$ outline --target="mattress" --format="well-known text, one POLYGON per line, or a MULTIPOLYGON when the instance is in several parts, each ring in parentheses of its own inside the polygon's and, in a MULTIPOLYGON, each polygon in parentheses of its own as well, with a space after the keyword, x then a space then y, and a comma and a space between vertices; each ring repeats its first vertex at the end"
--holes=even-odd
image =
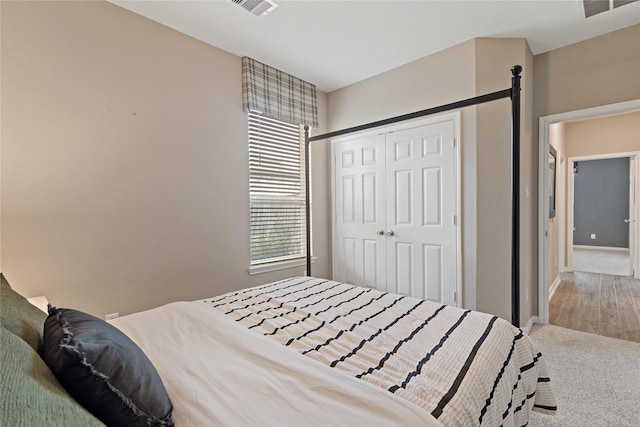
POLYGON ((299 354, 418 406, 446 426, 486 425, 493 426, 504 425, 523 426, 528 423, 530 410, 551 414, 556 411, 556 403, 543 357, 526 334, 503 319, 487 314, 318 278, 296 277, 214 297, 202 302, 258 335, 266 337, 299 354))

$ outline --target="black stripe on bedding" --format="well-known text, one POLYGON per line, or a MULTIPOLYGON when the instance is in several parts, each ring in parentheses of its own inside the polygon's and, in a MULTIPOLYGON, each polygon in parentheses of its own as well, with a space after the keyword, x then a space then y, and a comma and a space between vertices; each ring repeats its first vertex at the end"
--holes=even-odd
MULTIPOLYGON (((512 396, 515 391, 519 386, 522 380, 522 373, 534 368, 539 360, 543 355, 539 352, 534 357, 531 363, 520 367, 518 377, 517 375, 517 380, 512 389, 512 396)), ((535 396, 535 392, 526 396, 519 406, 514 409, 513 414, 514 414, 522 410, 522 408, 527 401, 535 396)), ((506 419, 513 404, 513 399, 511 399, 507 407, 507 409, 503 414, 503 419, 506 419)), ((544 381, 538 381, 541 382, 546 382, 544 381)))
MULTIPOLYGON (((237 323, 252 315, 257 315, 263 312, 271 310, 276 310, 282 308, 285 303, 286 302, 280 302, 279 306, 273 307, 268 307, 264 309, 260 310, 256 312, 250 312, 245 315, 240 317, 236 319, 237 323)), ((267 302, 272 300, 275 298, 270 297, 264 302, 267 302)), ((265 318, 264 317, 260 323, 264 322, 267 319, 265 318)), ((228 312, 224 314, 227 314, 232 312, 228 312)))
POLYGON ((507 406, 507 408, 505 412, 504 412, 502 416, 503 420, 507 418, 513 405, 513 396, 515 391, 518 387, 522 378, 522 374, 518 373, 517 379, 515 384, 513 385, 511 393, 511 398, 507 406))
MULTIPOLYGON (((294 277, 270 284, 270 285, 247 288, 231 294, 226 294, 218 299, 212 299, 211 301, 212 305, 214 302, 218 303, 231 296, 238 296, 242 294, 250 295, 246 298, 242 299, 238 299, 224 303, 214 304, 213 307, 217 307, 224 304, 229 304, 243 301, 255 297, 264 295, 270 293, 264 289, 269 289, 275 285, 279 285, 295 279, 305 279, 277 289, 279 291, 291 288, 315 280, 315 278, 298 277, 294 277), (253 294, 249 292, 264 291, 253 294)), ((313 284, 307 288, 300 289, 297 291, 303 291, 314 286, 313 284)))
MULTIPOLYGON (((306 331, 304 334, 294 338, 292 338, 284 345, 288 346, 291 345, 294 341, 302 339, 310 334, 319 330, 325 325, 334 323, 338 319, 349 316, 355 312, 364 308, 370 305, 375 301, 382 299, 386 294, 382 293, 377 297, 373 298, 368 302, 358 307, 354 308, 348 312, 340 315, 335 316, 330 322, 324 321, 317 327, 313 329, 306 331)), ((357 323, 352 325, 349 330, 352 331, 357 325, 362 323, 362 320, 357 323)), ((326 310, 322 310, 321 312, 315 313, 316 315, 326 310)), ((357 296, 353 298, 354 300, 357 296)), ((335 306, 336 308, 339 304, 335 306)))
MULTIPOLYGON (((224 313, 225 314, 230 314, 238 310, 244 310, 254 306, 265 304, 273 300, 278 301, 278 298, 299 292, 307 290, 326 282, 326 281, 320 282, 306 288, 289 292, 282 295, 276 296, 270 296, 265 300, 260 300, 256 302, 246 305, 242 307, 236 307, 224 313)), ((277 309, 281 308, 285 302, 283 302, 277 307, 268 307, 264 309, 257 312, 258 313, 270 310, 277 309)), ((252 299, 259 294, 255 295, 251 295, 245 299, 233 301, 226 304, 230 304, 252 299)), ((254 313, 255 312, 251 312, 245 315, 235 321, 240 321, 254 313)), ((262 293, 258 295, 268 295, 268 293, 262 293)), ((315 294, 321 293, 324 291, 320 291, 315 294)), ((216 307, 223 304, 219 304, 213 307, 216 307)), ((314 294, 310 294, 307 296, 316 295, 314 294)), ((306 296, 299 299, 299 300, 307 297, 306 296)))
MULTIPOLYGON (((306 305, 301 307, 302 308, 307 308, 311 306, 319 304, 328 300, 346 293, 355 289, 354 287, 349 287, 335 294, 333 294, 310 303, 306 305)), ((326 289, 326 291, 330 290, 342 284, 338 284, 326 289)))
MULTIPOLYGON (((296 294, 300 292, 305 291, 328 282, 328 280, 325 280, 303 289, 297 289, 287 293, 280 295, 273 296, 278 299, 294 294, 296 294)), ((286 303, 292 303, 297 302, 310 297, 324 293, 328 289, 320 289, 322 290, 312 293, 306 294, 296 299, 286 301, 286 303)), ((340 285, 338 284, 332 286, 335 287, 340 285)))
POLYGON ((452 332, 461 324, 463 320, 469 312, 465 312, 458 320, 445 334, 440 340, 436 346, 431 349, 423 359, 417 364, 416 369, 408 374, 404 380, 401 385, 395 385, 388 389, 390 392, 394 393, 400 388, 406 388, 411 379, 419 374, 424 366, 430 359, 444 344, 446 340, 448 340, 452 332))
POLYGON ((290 345, 295 341, 303 338, 310 334, 319 330, 327 323, 326 321, 322 321, 320 325, 315 328, 308 330, 302 335, 291 339, 285 343, 285 347, 290 345))
MULTIPOLYGON (((285 328, 299 323, 309 318, 313 313, 308 313, 305 317, 285 325, 277 327, 270 333, 266 333, 263 335, 276 335, 277 331, 285 328)), ((345 300, 334 306, 337 307, 343 303, 349 302, 357 298, 366 292, 372 291, 368 289, 362 291, 355 296, 349 300, 345 300)), ((287 312, 282 313, 277 316, 270 318, 274 319, 297 311, 298 307, 294 307, 294 309, 287 312)), ((291 302, 296 302, 304 298, 299 299, 291 302)))
MULTIPOLYGON (((288 346, 290 345, 295 341, 301 339, 316 331, 320 330, 323 326, 327 324, 331 324, 341 317, 345 317, 351 314, 356 311, 361 309, 369 305, 374 301, 380 299, 384 294, 376 298, 372 298, 369 302, 359 307, 357 307, 342 315, 337 316, 329 322, 324 321, 317 327, 313 329, 307 330, 304 334, 294 338, 292 338, 284 345, 288 346)), ((352 300, 362 295, 362 293, 352 298, 352 300)), ((320 312, 325 311, 324 309, 320 312)), ((339 304, 335 306, 336 308, 339 304)), ((319 313, 315 313, 316 315, 319 313)))
POLYGON ((527 401, 535 397, 535 390, 534 392, 528 395, 521 401, 520 405, 515 408, 513 413, 516 414, 514 413, 520 412, 523 408, 527 401))
POLYGON ((531 363, 521 367, 520 370, 521 374, 522 373, 531 369, 536 365, 538 361, 542 356, 543 355, 539 352, 533 359, 531 363))
MULTIPOLYGON (((425 302, 425 300, 420 300, 419 302, 400 316, 395 319, 389 324, 383 328, 379 329, 372 335, 368 338, 361 341, 359 345, 353 349, 348 353, 344 355, 339 359, 335 360, 330 363, 330 367, 335 367, 339 363, 340 363, 356 354, 366 343, 371 341, 383 332, 389 329, 403 318, 409 315, 413 311, 425 302)), ((436 312, 430 317, 433 317, 441 311, 446 306, 440 306, 436 312)))
POLYGON ((284 279, 283 280, 264 285, 262 285, 250 288, 244 288, 238 291, 211 298, 207 301, 216 307, 223 304, 214 305, 214 303, 220 302, 228 298, 242 294, 244 294, 250 291, 260 290, 270 288, 295 279, 299 279, 301 277, 294 277, 290 278, 284 279))
MULTIPOLYGON (((276 334, 278 330, 282 330, 290 326, 303 322, 307 319, 311 317, 312 313, 308 313, 307 315, 302 318, 299 319, 294 322, 285 325, 280 327, 276 327, 273 332, 267 333, 262 334, 266 336, 267 336, 276 334)), ((292 311, 291 312, 295 311, 295 309, 292 311)), ((282 313, 285 314, 287 313, 282 313)))
POLYGON ((479 424, 482 424, 482 420, 488 409, 495 394, 498 385, 513 355, 515 348, 516 342, 524 336, 523 332, 521 330, 518 335, 514 337, 509 353, 502 366, 500 371, 495 380, 491 391, 481 411, 479 419, 479 424))
MULTIPOLYGON (((412 339, 418 333, 434 318, 443 310, 445 306, 440 306, 436 311, 419 326, 410 333, 409 335, 398 342, 391 351, 387 352, 385 356, 380 360, 377 366, 371 367, 366 371, 356 375, 356 378, 361 378, 374 372, 374 371, 382 369, 387 360, 394 354, 406 343, 412 339)), ((461 317, 456 323, 455 327, 461 323, 462 319, 468 315, 470 311, 465 311, 461 317)))
MULTIPOLYGON (((520 384, 522 379, 522 373, 527 371, 531 369, 536 365, 538 361, 542 356, 542 355, 539 351, 534 358, 532 362, 524 366, 520 367, 516 382, 513 386, 512 391, 512 396, 520 384)), ((506 419, 513 404, 513 400, 511 400, 507 406, 506 410, 503 414, 503 419, 506 419)), ((550 381, 547 377, 546 381, 542 380, 537 382, 548 382, 550 381)), ((514 412, 515 413, 522 409, 522 408, 518 409, 515 409, 514 412)), ((522 403, 526 402, 527 398, 522 403)))
POLYGON ((534 408, 535 408, 552 411, 557 411, 557 406, 550 406, 534 404, 534 408))
MULTIPOLYGON (((269 302, 275 298, 271 297, 270 297, 265 300, 261 300, 257 302, 243 306, 244 307, 236 307, 228 311, 224 312, 224 314, 230 314, 238 310, 241 310, 249 308, 249 307, 269 302)), ((245 300, 239 300, 231 303, 237 302, 241 302, 245 300)), ((250 299, 251 297, 247 298, 250 299)))
MULTIPOLYGON (((394 299, 392 303, 386 306, 381 310, 371 315, 366 318, 361 320, 354 324, 347 330, 340 330, 338 334, 334 337, 329 338, 323 343, 319 344, 312 348, 302 351, 301 354, 305 355, 312 351, 318 351, 319 349, 328 345, 333 341, 338 339, 343 333, 348 332, 354 332, 355 328, 369 321, 375 317, 383 313, 387 310, 391 308, 395 305, 400 301, 406 297, 401 295, 399 298, 394 299)), ((386 295, 391 295, 389 294, 383 294, 386 295)))
MULTIPOLYGON (((488 336, 494 324, 498 318, 493 316, 481 336, 475 344, 472 350, 469 354, 462 368, 459 372, 450 389, 442 398, 435 409, 432 411, 432 415, 437 418, 441 415, 445 407, 457 392, 459 388, 479 349, 488 336)), ((465 311, 465 315, 469 313, 471 311, 465 311)))
MULTIPOLYGON (((228 314, 237 310, 247 309, 252 306, 260 305, 272 299, 279 299, 299 292, 306 291, 329 281, 325 280, 314 284, 305 288, 301 289, 296 289, 281 295, 274 295, 270 296, 267 300, 261 300, 254 303, 249 304, 242 307, 237 307, 224 314, 228 314)), ((324 289, 318 292, 307 294, 295 300, 289 302, 296 302, 307 298, 324 292, 324 289)), ((241 302, 252 299, 259 295, 261 296, 269 293, 264 293, 251 295, 244 299, 234 301, 231 303, 241 302)))
MULTIPOLYGON (((237 321, 241 321, 248 317, 252 315, 259 315, 264 312, 274 310, 278 310, 286 304, 290 303, 292 301, 283 301, 277 306, 273 306, 262 309, 255 312, 251 312, 235 320, 237 321)), ((307 304, 297 308, 301 310, 328 300, 335 297, 354 289, 353 287, 350 287, 340 292, 321 299, 307 304)), ((262 318, 259 324, 250 326, 249 329, 260 325, 265 321, 274 319, 283 316, 280 314, 275 316, 262 318)), ((340 284, 338 283, 324 290, 327 291, 339 286, 340 284)), ((275 298, 270 297, 270 298, 263 302, 267 302, 275 298)))
MULTIPOLYGON (((337 320, 343 317, 346 317, 352 314, 357 311, 361 310, 370 305, 375 301, 377 301, 381 299, 385 296, 385 294, 381 294, 377 297, 371 298, 368 302, 358 307, 356 307, 352 309, 348 312, 343 314, 336 315, 329 323, 333 323, 337 320)), ((317 315, 327 310, 325 309, 315 314, 317 315)), ((339 305, 334 306, 338 308, 339 305)))
MULTIPOLYGON (((286 312, 280 313, 279 315, 268 318, 263 318, 259 323, 249 326, 248 329, 252 329, 252 328, 261 326, 266 320, 272 320, 295 312, 299 309, 296 307, 294 307, 293 310, 290 310, 286 312)), ((238 321, 242 320, 242 318, 235 320, 238 321)), ((285 303, 283 303, 279 306, 281 306, 285 303)), ((248 316, 254 313, 250 313, 248 316)))
MULTIPOLYGON (((326 308, 315 313, 313 314, 318 315, 331 309, 334 309, 344 304, 351 302, 361 296, 366 292, 369 292, 373 289, 367 288, 369 289, 364 290, 347 300, 344 300, 337 304, 333 306, 329 306, 326 308)), ((362 307, 358 307, 355 309, 351 311, 353 311, 362 307)), ((337 319, 335 319, 330 322, 331 323, 337 319)), ((340 316, 335 317, 339 319, 340 316)), ((370 300, 369 305, 371 302, 370 300)))

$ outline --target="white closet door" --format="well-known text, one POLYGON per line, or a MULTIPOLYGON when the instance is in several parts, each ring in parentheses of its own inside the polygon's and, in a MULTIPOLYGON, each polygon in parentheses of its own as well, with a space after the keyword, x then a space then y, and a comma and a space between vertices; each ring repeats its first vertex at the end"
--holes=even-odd
POLYGON ((456 306, 457 260, 457 230, 455 219, 458 189, 454 140, 454 120, 445 121, 387 134, 386 151, 386 189, 387 205, 386 209, 387 233, 393 235, 387 237, 387 291, 393 292, 456 306))
POLYGON ((336 280, 357 285, 373 287, 384 290, 386 281, 385 271, 386 265, 386 237, 379 233, 385 226, 385 142, 384 135, 371 135, 339 142, 334 145, 335 186, 334 199, 335 205, 333 253, 333 273, 336 280))

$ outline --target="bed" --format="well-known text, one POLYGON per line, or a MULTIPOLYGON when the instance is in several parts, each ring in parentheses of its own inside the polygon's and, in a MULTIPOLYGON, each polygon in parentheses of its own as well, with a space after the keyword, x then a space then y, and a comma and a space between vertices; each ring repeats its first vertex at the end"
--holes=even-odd
MULTIPOLYGON (((396 425, 410 426, 527 425, 532 410, 553 415, 557 407, 542 355, 535 348, 528 336, 505 320, 490 315, 319 278, 295 277, 198 301, 174 303, 115 319, 109 323, 80 312, 93 338, 89 341, 81 337, 82 329, 73 330, 87 352, 97 345, 99 357, 108 359, 115 340, 110 338, 115 330, 144 353, 160 377, 170 401, 169 422, 103 423, 82 399, 61 385, 65 380, 42 353, 48 339, 42 325, 56 320, 54 308, 48 317, 13 290, 2 275, 1 318, 2 357, 0 383, 2 399, 1 424, 15 426, 173 425, 180 426, 259 426, 396 425)), ((136 387, 144 385, 141 374, 130 374, 130 351, 114 357, 117 370, 110 379, 114 383, 118 374, 136 387)), ((114 407, 100 397, 98 407, 114 407)), ((103 383, 91 373, 92 387, 103 383)), ((114 404, 122 406, 119 396, 114 404)))
POLYGON ((313 277, 297 277, 222 295, 201 301, 171 304, 157 309, 116 319, 111 322, 133 339, 148 355, 165 381, 169 395, 181 397, 174 405, 175 425, 206 425, 205 420, 215 420, 212 425, 432 425, 460 426, 479 425, 527 425, 531 410, 554 413, 555 402, 543 358, 523 332, 502 319, 486 314, 433 303, 408 297, 313 277), (196 390, 212 390, 215 396, 210 400, 187 397, 196 390), (238 402, 244 402, 241 412, 236 410, 238 402), (188 366, 186 372, 175 366, 188 366))

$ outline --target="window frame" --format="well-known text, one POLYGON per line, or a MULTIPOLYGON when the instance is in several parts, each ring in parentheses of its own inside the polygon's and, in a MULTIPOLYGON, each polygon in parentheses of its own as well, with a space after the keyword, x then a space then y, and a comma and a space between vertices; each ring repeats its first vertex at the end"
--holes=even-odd
MULTIPOLYGON (((250 255, 249 260, 249 275, 306 265, 306 227, 305 214, 306 204, 304 167, 305 163, 305 154, 304 133, 301 125, 292 124, 266 116, 259 112, 249 111, 247 115, 247 136, 249 155, 249 208, 250 212, 249 227, 250 231, 249 242, 250 255), (277 190, 272 193, 254 190, 256 182, 261 183, 257 188, 265 189, 264 181, 259 181, 260 167, 256 165, 255 150, 259 150, 260 146, 254 146, 254 140, 256 145, 260 139, 254 136, 262 130, 255 127, 255 123, 263 123, 262 120, 286 127, 297 127, 298 135, 297 139, 299 151, 297 166, 298 187, 296 194, 291 194, 291 188, 287 187, 279 194, 277 190), (271 257, 265 257, 254 260, 254 240, 253 233, 254 227, 252 222, 255 214, 253 211, 256 204, 263 204, 273 200, 275 205, 285 203, 297 205, 301 208, 298 215, 298 219, 300 226, 297 230, 296 238, 299 242, 299 252, 271 257)), ((267 125, 267 130, 274 130, 271 126, 267 125)), ((314 257, 311 262, 316 262, 314 257)), ((292 170, 289 163, 289 171, 292 170)))

